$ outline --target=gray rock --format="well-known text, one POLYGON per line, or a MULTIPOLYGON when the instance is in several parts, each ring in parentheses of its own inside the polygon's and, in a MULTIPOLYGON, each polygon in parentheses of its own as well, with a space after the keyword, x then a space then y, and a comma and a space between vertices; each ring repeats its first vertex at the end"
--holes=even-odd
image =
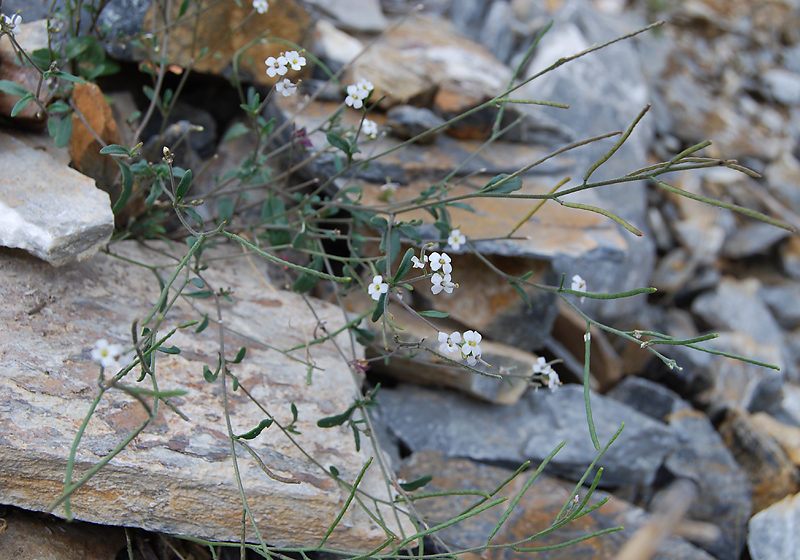
MULTIPOLYGON (((412 451, 438 450, 450 457, 466 457, 491 463, 516 466, 528 460, 539 464, 563 439, 569 442, 548 465, 549 472, 571 479, 580 478, 597 454, 589 436, 582 387, 575 385, 565 385, 554 393, 544 390, 529 392, 514 406, 499 406, 480 403, 450 392, 436 392, 416 387, 402 386, 392 390, 383 390, 378 395, 384 420, 389 427, 412 451)), ((605 469, 599 485, 606 487, 651 482, 663 459, 675 446, 675 438, 665 426, 618 402, 593 393, 591 400, 594 421, 601 445, 605 445, 624 421, 626 428, 606 453, 600 463, 605 469)))
POLYGON ((735 230, 726 237, 720 253, 725 257, 736 259, 760 255, 764 255, 776 243, 792 234, 790 231, 776 227, 767 223, 750 221, 735 230))
POLYGON ((692 304, 692 312, 715 329, 741 332, 750 335, 757 343, 779 344, 783 336, 782 331, 767 307, 757 295, 762 285, 755 279, 740 281, 726 276, 714 291, 704 294, 695 299, 692 304))
POLYGON ((800 325, 800 285, 788 281, 780 285, 774 286, 765 286, 759 289, 758 294, 768 307, 781 327, 788 329, 792 329, 800 325))
POLYGON ((763 72, 761 78, 766 85, 773 98, 780 103, 786 105, 795 105, 800 104, 800 74, 779 68, 774 68, 763 72))
POLYGON ((715 541, 697 544, 721 560, 733 560, 738 559, 741 551, 741 536, 745 533, 747 520, 751 512, 752 487, 747 476, 740 468, 716 431, 707 416, 697 411, 686 409, 674 413, 669 419, 669 426, 678 443, 677 448, 665 459, 664 468, 675 477, 689 479, 697 485, 699 496, 686 514, 689 518, 716 524, 720 530, 720 535, 715 541))
POLYGON ((385 30, 388 22, 382 12, 379 0, 307 0, 307 3, 315 6, 328 16, 332 18, 337 25, 346 30, 367 33, 379 33, 385 30))
POLYGON ((108 242, 113 231, 114 221, 108 194, 96 188, 93 180, 61 164, 44 151, 34 149, 4 133, 0 133, 0 199, 0 242, 3 246, 23 249, 55 266, 89 258, 108 242))
MULTIPOLYGON (((320 430, 316 420, 345 411, 359 391, 348 364, 331 343, 304 345, 321 319, 334 329, 343 322, 341 311, 320 301, 310 301, 313 313, 296 293, 265 290, 262 263, 258 274, 243 259, 212 261, 202 275, 210 290, 225 289, 236 279, 232 302, 222 301, 223 322, 196 334, 194 326, 178 330, 165 344, 180 347, 180 354, 158 354, 155 370, 160 390, 186 390, 186 394, 169 399, 188 421, 162 406, 155 421, 72 497, 72 511, 76 519, 224 541, 239 541, 241 532, 241 500, 231 460, 231 447, 222 400, 223 374, 212 384, 203 379, 203 367, 216 365, 223 331, 229 360, 242 344, 248 348, 243 362, 229 365, 232 373, 268 413, 228 384, 228 410, 235 435, 251 430, 270 413, 284 425, 291 420, 290 402, 298 407, 295 439, 319 464, 314 464, 273 426, 249 443, 270 469, 302 482, 289 485, 269 478, 241 448, 238 462, 247 497, 255 518, 272 545, 314 547, 342 509, 349 492, 331 479, 327 466, 335 465, 345 480, 353 481, 369 457, 381 452, 363 438, 361 452, 355 451, 352 432, 344 427, 320 430), (300 353, 277 352, 300 344, 300 353), (318 368, 309 380, 308 359, 318 368)), ((3 250, 0 285, 5 304, 0 311, 4 357, 0 382, 0 463, 4 466, 0 502, 42 512, 63 491, 65 466, 77 429, 98 394, 99 367, 89 358, 93 342, 101 337, 124 345, 130 339, 131 323, 146 316, 158 298, 160 286, 151 269, 131 263, 150 263, 168 278, 182 245, 157 244, 152 251, 128 241, 111 246, 121 258, 101 254, 89 261, 66 265, 57 271, 23 254, 3 250)), ((77 450, 74 476, 81 477, 147 418, 147 411, 124 391, 112 389, 103 394, 77 450)), ((351 508, 332 536, 338 546, 367 552, 385 540, 385 534, 360 507, 351 508)), ((212 299, 193 299, 191 306, 180 299, 165 317, 163 335, 175 326, 216 314, 212 299)), ((362 483, 365 491, 389 498, 379 470, 371 467, 362 483)), ((394 531, 400 530, 388 509, 380 514, 394 531)), ((203 256, 225 257, 231 253, 207 249, 203 256)), ((136 387, 139 373, 134 371, 123 382, 136 387)), ((345 333, 337 345, 351 347, 345 333)))
POLYGON ((606 395, 660 422, 664 422, 668 415, 690 406, 681 399, 679 395, 661 385, 637 376, 628 376, 610 391, 606 395))
MULTIPOLYGON (((386 123, 391 129, 392 134, 400 139, 405 140, 412 138, 434 128, 441 126, 445 121, 429 109, 415 107, 408 105, 399 105, 390 109, 387 113, 387 119, 386 123)), ((436 138, 437 134, 431 134, 420 139, 417 143, 424 144, 431 144, 436 138)))
POLYGON ((783 560, 800 560, 800 543, 798 543, 798 527, 800 527, 800 493, 786 498, 753 516, 750 521, 748 527, 749 531, 747 541, 748 549, 753 560, 773 560, 779 558, 783 560))

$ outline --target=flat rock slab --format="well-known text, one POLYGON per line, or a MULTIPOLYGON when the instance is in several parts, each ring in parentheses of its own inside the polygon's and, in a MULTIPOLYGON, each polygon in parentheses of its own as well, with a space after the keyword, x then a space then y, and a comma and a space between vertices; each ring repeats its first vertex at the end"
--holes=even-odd
POLYGON ((59 162, 43 151, 32 148, 4 133, 0 133, 0 167, 3 171, 0 177, 0 245, 23 249, 55 266, 90 258, 110 239, 114 225, 108 194, 96 188, 93 180, 59 162))
MULTIPOLYGON (((235 252, 216 251, 215 256, 236 256, 210 262, 211 268, 201 274, 212 291, 235 286, 231 302, 221 299, 226 357, 231 360, 242 345, 248 349, 244 361, 229 366, 242 387, 234 391, 228 378, 227 395, 233 434, 244 434, 270 414, 284 427, 292 421, 291 402, 299 409, 293 438, 309 455, 303 454, 275 424, 249 443, 275 474, 298 479, 300 484, 281 483, 267 476, 242 448, 236 452, 244 490, 264 540, 274 546, 315 547, 344 505, 349 493, 326 470, 333 464, 343 480, 352 483, 375 449, 362 437, 362 450, 357 453, 349 428, 319 429, 316 420, 346 411, 357 394, 357 381, 332 342, 309 345, 321 320, 332 331, 342 324, 342 311, 316 300, 307 304, 296 294, 274 290, 264 279, 265 264, 235 248, 235 252), (264 410, 246 396, 243 387, 264 410)), ((99 366, 91 362, 90 352, 97 338, 129 346, 132 321, 142 321, 161 294, 157 274, 168 281, 176 261, 172 254, 186 254, 185 244, 157 244, 158 252, 126 242, 111 246, 128 261, 101 253, 87 262, 69 264, 57 270, 18 251, 2 250, 0 257, 0 292, 5 303, 0 311, 0 502, 42 512, 62 493, 69 449, 98 392, 99 366), (160 267, 146 268, 132 263, 143 262, 160 267)), ((224 541, 240 540, 242 505, 234 473, 222 397, 222 374, 213 384, 204 381, 203 366, 216 367, 220 340, 213 299, 178 299, 158 333, 165 335, 179 325, 211 314, 211 326, 197 335, 194 326, 180 330, 162 345, 180 347, 180 355, 157 354, 155 373, 159 390, 183 390, 187 393, 170 401, 188 420, 161 404, 156 419, 71 498, 75 518, 105 524, 135 526, 155 531, 224 541)), ((143 405, 122 391, 113 389, 103 395, 77 450, 74 481, 107 455, 148 417, 143 405)), ((327 542, 347 550, 371 550, 386 539, 386 533, 354 502, 327 542)), ((358 489, 383 500, 388 497, 377 464, 371 466, 358 489)), ((134 369, 122 382, 152 390, 152 381, 136 382, 139 371, 134 369)), ((393 531, 398 531, 390 511, 380 513, 393 531)), ((345 332, 337 342, 346 351, 351 348, 345 332)), ((248 525, 247 540, 256 539, 248 525)), ((61 505, 53 513, 65 515, 61 505)))

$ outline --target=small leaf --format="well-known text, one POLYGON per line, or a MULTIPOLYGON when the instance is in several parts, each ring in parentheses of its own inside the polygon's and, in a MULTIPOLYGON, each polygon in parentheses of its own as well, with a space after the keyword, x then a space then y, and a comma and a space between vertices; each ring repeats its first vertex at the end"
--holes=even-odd
POLYGON ((48 107, 48 111, 52 113, 63 113, 70 112, 71 110, 70 106, 62 100, 57 100, 48 107))
POLYGON ((182 294, 186 297, 200 299, 206 299, 212 297, 213 294, 211 290, 201 290, 203 291, 191 292, 182 294))
POLYGON ((33 94, 28 94, 20 99, 15 105, 12 110, 10 114, 11 117, 15 117, 27 106, 29 102, 33 100, 34 98, 33 94))
POLYGON ((503 173, 492 178, 486 186, 479 191, 482 193, 490 192, 496 194, 507 194, 520 189, 523 185, 521 180, 519 177, 515 177, 504 182, 498 186, 494 186, 503 181, 510 175, 503 173))
POLYGON ((328 132, 326 136, 329 143, 333 146, 337 148, 342 151, 349 156, 351 155, 351 147, 349 143, 342 137, 332 132, 328 132))
POLYGON ((176 202, 179 202, 185 195, 189 189, 192 179, 192 170, 187 170, 184 174, 179 183, 176 189, 176 202))
POLYGON ((329 470, 333 476, 338 477, 339 477, 340 473, 339 471, 335 466, 331 465, 329 468, 329 470))
POLYGON ((116 215, 124 208, 131 194, 134 181, 132 173, 128 165, 117 160, 115 160, 120 168, 122 176, 122 189, 120 194, 112 209, 112 213, 116 215))
POLYGON ((449 313, 432 310, 425 311, 418 311, 419 315, 435 318, 444 318, 449 317, 449 313))
POLYGON ((317 422, 318 427, 325 428, 329 428, 342 425, 349 420, 351 415, 355 408, 356 407, 352 406, 343 413, 334 416, 322 418, 317 422))
POLYGON ((32 95, 27 89, 18 83, 7 80, 0 80, 0 90, 8 94, 16 96, 21 98, 28 95, 32 95))
POLYGON ((400 483, 399 485, 403 490, 408 491, 413 491, 423 487, 429 483, 432 479, 432 475, 425 475, 412 481, 404 483, 400 483))
POLYGON ((246 347, 241 347, 233 361, 228 362, 230 363, 237 364, 241 362, 244 358, 246 353, 246 347))
POLYGON ((220 221, 229 222, 233 215, 234 209, 233 201, 228 197, 223 197, 217 200, 217 207, 220 221))
POLYGON ((203 281, 199 278, 193 278, 189 281, 193 284, 198 288, 203 288, 205 285, 203 281))
POLYGON ((274 420, 270 419, 263 419, 258 425, 258 426, 247 432, 238 436, 233 436, 237 439, 243 439, 250 440, 254 439, 265 429, 271 426, 274 420))
POLYGON ((236 138, 247 134, 252 131, 243 123, 239 122, 231 126, 225 134, 222 140, 223 143, 225 143, 236 138))
POLYGON ((208 315, 206 313, 202 321, 195 331, 196 333, 200 333, 208 327, 209 323, 208 315))
POLYGON ((405 224, 399 224, 395 226, 405 235, 410 239, 419 245, 421 242, 421 237, 417 229, 411 225, 405 224))
POLYGON ((528 296, 526 292, 515 282, 511 282, 510 284, 515 290, 526 305, 530 308, 532 305, 528 296))
POLYGON ((371 318, 372 322, 377 322, 382 315, 384 310, 386 297, 388 292, 382 294, 377 302, 375 309, 371 318))
MULTIPOLYGON (((129 156, 129 152, 124 146, 112 144, 102 148, 99 153, 104 155, 108 155, 129 156)), ((52 110, 52 105, 50 109, 52 110)))
POLYGON ((207 365, 204 365, 203 375, 206 381, 210 383, 216 381, 219 373, 219 367, 213 374, 210 369, 207 365))
POLYGON ((167 354, 180 354, 180 349, 176 346, 172 345, 174 346, 169 347, 165 347, 161 346, 157 347, 157 350, 167 354))
POLYGON ((96 40, 94 37, 86 35, 72 37, 68 43, 65 50, 65 54, 68 59, 73 59, 86 51, 96 40))
POLYGON ((393 278, 393 282, 396 283, 400 281, 408 272, 411 268, 412 263, 411 258, 415 255, 415 251, 413 248, 409 248, 406 252, 400 264, 396 273, 393 278))
POLYGON ((61 148, 68 145, 72 132, 72 119, 70 115, 67 115, 61 119, 56 129, 54 137, 54 142, 55 146, 61 148))
POLYGON ((82 78, 63 71, 53 72, 53 75, 70 82, 82 84, 88 83, 82 78))
POLYGON ((201 227, 204 226, 204 221, 200 215, 192 208, 183 208, 183 210, 187 215, 198 223, 201 227))

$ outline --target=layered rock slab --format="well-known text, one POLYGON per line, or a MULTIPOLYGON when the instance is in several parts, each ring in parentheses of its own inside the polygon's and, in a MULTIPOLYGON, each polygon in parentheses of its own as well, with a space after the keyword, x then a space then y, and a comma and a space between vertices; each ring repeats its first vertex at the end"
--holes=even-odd
MULTIPOLYGON (((242 345, 248 349, 244 361, 229 366, 242 386, 235 392, 228 379, 227 398, 233 434, 243 434, 270 414, 284 427, 292 421, 291 403, 299 410, 293 439, 310 455, 306 456, 274 425, 249 443, 268 467, 278 475, 301 481, 291 485, 269 478, 249 455, 237 449, 239 469, 248 502, 265 541, 278 546, 315 547, 344 505, 349 493, 325 470, 336 465, 342 479, 351 483, 369 458, 379 453, 362 437, 362 451, 356 452, 350 430, 343 427, 323 430, 316 427, 317 419, 339 413, 351 405, 358 389, 346 363, 331 342, 307 346, 321 320, 333 331, 342 321, 342 313, 320 301, 306 305, 300 296, 272 289, 252 267, 265 271, 265 265, 239 253, 239 259, 215 260, 203 274, 208 290, 235 288, 230 301, 221 300, 226 358, 231 359, 242 345), (245 388, 264 410, 245 396, 245 388)), ((154 272, 167 281, 185 247, 160 245, 156 253, 122 242, 113 246, 127 261, 101 253, 91 260, 55 269, 20 252, 4 250, 0 256, 0 291, 6 303, 0 311, 2 357, 0 367, 0 503, 44 511, 63 491, 66 461, 76 434, 98 392, 98 366, 91 362, 90 351, 97 338, 128 346, 132 321, 141 321, 157 301, 161 290, 154 272)), ((156 531, 224 541, 240 540, 242 506, 233 469, 220 376, 214 384, 204 381, 203 366, 215 369, 221 345, 213 300, 192 298, 179 302, 168 312, 160 333, 209 314, 212 326, 198 334, 193 326, 179 331, 162 345, 179 347, 180 355, 158 354, 154 368, 159 391, 184 390, 187 394, 169 399, 188 421, 161 404, 155 420, 72 497, 72 512, 77 519, 99 523, 134 526, 156 531)), ((148 417, 142 405, 120 390, 104 393, 78 447, 73 481, 99 462, 148 417)), ((386 539, 386 533, 358 506, 351 506, 328 542, 350 550, 371 550, 386 539)), ((374 464, 358 488, 386 500, 386 489, 374 464)), ((126 385, 153 390, 152 382, 137 383, 136 369, 123 380, 126 385)), ((248 525, 247 540, 256 539, 248 525)), ((387 510, 382 519, 395 519, 387 510)), ((400 530, 388 520, 391 531, 400 530)))

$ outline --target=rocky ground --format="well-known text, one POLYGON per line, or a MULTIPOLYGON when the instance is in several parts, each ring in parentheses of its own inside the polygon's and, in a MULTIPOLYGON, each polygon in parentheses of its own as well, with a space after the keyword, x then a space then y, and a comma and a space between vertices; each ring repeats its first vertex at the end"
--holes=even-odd
MULTIPOLYGON (((519 230, 517 241, 497 240, 529 211, 509 201, 487 202, 478 214, 455 210, 452 219, 493 265, 515 276, 531 270, 546 284, 579 273, 597 294, 653 285, 657 293, 618 300, 570 300, 592 317, 622 331, 658 331, 683 340, 719 332, 705 347, 780 366, 779 370, 674 346, 662 351, 681 367, 672 370, 633 343, 598 329, 592 330, 592 411, 601 443, 626 426, 599 464, 604 471, 591 502, 610 501, 566 530, 534 541, 545 547, 622 524, 625 530, 538 554, 540 558, 800 559, 795 542, 800 510, 800 242, 797 235, 724 208, 713 208, 642 182, 594 189, 579 201, 611 209, 645 233, 639 239, 603 217, 548 204, 519 230)), ((269 12, 247 20, 255 29, 279 29, 336 70, 348 65, 343 84, 369 78, 382 104, 371 115, 381 131, 371 148, 391 147, 501 93, 531 42, 551 19, 555 22, 518 76, 523 80, 555 61, 665 19, 666 24, 569 64, 523 87, 514 95, 569 104, 569 110, 521 104, 507 118, 521 123, 459 170, 466 190, 500 173, 511 173, 570 142, 628 127, 647 104, 650 110, 623 148, 596 173, 599 179, 616 177, 666 159, 708 139, 703 157, 737 161, 755 172, 749 175, 722 165, 667 176, 671 186, 756 210, 795 227, 800 226, 800 7, 795 1, 432 0, 414 14, 415 1, 318 1, 271 3, 269 12), (364 45, 386 31, 382 39, 351 64, 364 45)), ((26 248, 37 259, 7 248, 0 255, 4 374, 0 384, 0 518, 0 557, 126 559, 124 524, 137 558, 211 558, 208 550, 162 533, 236 541, 238 522, 224 426, 209 385, 199 383, 179 406, 205 424, 186 427, 176 415, 164 417, 107 469, 106 483, 91 484, 72 524, 38 513, 60 492, 66 454, 97 383, 88 350, 95 338, 126 339, 130 323, 149 302, 145 276, 102 254, 84 260, 106 244, 115 222, 102 188, 115 199, 116 164, 98 155, 100 144, 75 117, 69 147, 56 150, 34 110, 9 117, 18 97, 0 91, 1 240, 6 247, 26 248), (233 503, 229 523, 202 522, 219 501, 233 503)), ((495 541, 512 541, 547 528, 572 493, 597 453, 588 436, 582 383, 585 321, 556 298, 529 291, 530 307, 466 250, 454 251, 454 274, 468 278, 455 299, 413 295, 415 307, 450 312, 448 328, 484 333, 484 359, 498 371, 529 371, 540 355, 554 361, 563 384, 556 392, 476 376, 423 357, 374 362, 363 383, 368 390, 381 382, 374 424, 383 451, 402 479, 434 474, 428 491, 463 489, 491 492, 526 460, 537 466, 565 439, 567 443, 519 503, 495 541)), ((351 478, 373 450, 353 451, 350 432, 330 430, 314 439, 314 421, 348 407, 357 388, 331 346, 304 347, 320 317, 294 313, 297 296, 279 290, 288 279, 281 269, 239 260, 235 268, 241 304, 228 308, 249 358, 236 373, 244 384, 269 378, 262 395, 291 422, 288 402, 297 403, 304 441, 322 465, 336 464, 351 478), (308 391, 299 358, 324 364, 331 377, 308 391), (266 336, 272 345, 302 349, 284 360, 252 341, 266 336), (304 335, 282 332, 290 322, 304 335)), ((191 125, 202 125, 179 156, 184 167, 209 170, 194 187, 203 192, 242 162, 247 136, 221 142, 243 119, 226 78, 236 44, 230 44, 190 79, 172 125, 179 140, 191 125)), ((366 185, 364 203, 379 202, 385 183, 395 183, 394 200, 409 200, 457 166, 489 137, 496 113, 487 109, 429 138, 429 143, 393 153, 347 180, 366 185)), ((274 437, 262 443, 278 472, 308 475, 298 487, 259 482, 255 491, 284 515, 267 540, 283 546, 302 546, 305 527, 333 512, 346 495, 306 469, 305 459, 274 437)), ((145 105, 134 53, 111 49, 123 73, 74 90, 73 101, 106 143, 128 144, 134 135, 124 118, 145 105)), ((102 410, 79 462, 87 469, 144 419, 122 396, 102 410)), ((610 146, 598 143, 548 160, 524 175, 524 192, 545 192, 565 176, 580 177, 610 146)), ((300 90, 316 99, 294 121, 311 131, 343 98, 309 69, 300 90)), ((500 515, 491 512, 447 528, 439 537, 455 547, 480 546, 500 515)), ((2 2, 3 13, 23 12, 19 42, 35 47, 47 39, 37 2, 2 2)), ((164 363, 167 384, 182 387, 184 371, 200 372, 209 352, 181 339, 189 351, 164 363)), ((149 20, 146 3, 111 2, 105 23, 125 30, 149 20)), ((0 40, 0 79, 25 85, 33 79, 15 64, 6 38, 0 40)), ((433 523, 451 518, 470 504, 463 497, 418 508, 433 523)), ((355 514, 338 538, 368 547, 378 538, 355 514)), ((330 177, 336 164, 321 154, 298 180, 330 177)), ((281 123, 306 97, 279 99, 266 110, 281 123)), ((188 62, 182 38, 166 53, 178 69, 188 62)), ((262 69, 241 67, 259 88, 271 85, 262 69)), ((243 400, 237 430, 258 422, 243 400)), ((332 305, 319 301, 313 311, 337 325, 332 305)), ((308 153, 321 153, 326 136, 309 134, 308 153)), ((137 248, 122 243, 111 250, 146 262, 137 248)), ((221 14, 242 19, 251 9, 230 4, 221 14)), ((523 488, 525 474, 498 495, 511 498, 523 488)), ((202 33, 215 37, 227 23, 220 15, 202 33)), ((275 45, 257 45, 256 62, 274 53, 275 45)), ((353 297, 348 310, 359 313, 372 301, 353 297)), ((485 558, 518 556, 509 550, 483 551, 485 558)), ((209 221, 216 216, 210 204, 199 209, 209 221)), ((141 130, 145 150, 159 150, 141 130)), ((409 325, 409 340, 426 337, 409 325)))

